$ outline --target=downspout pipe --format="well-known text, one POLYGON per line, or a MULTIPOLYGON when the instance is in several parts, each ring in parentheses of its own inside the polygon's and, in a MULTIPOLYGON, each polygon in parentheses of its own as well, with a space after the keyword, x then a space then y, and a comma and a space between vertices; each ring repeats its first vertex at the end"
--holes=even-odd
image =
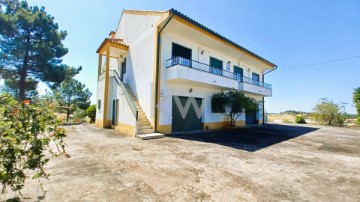
MULTIPOLYGON (((262 100, 263 98, 263 126, 265 123, 265 99, 263 96, 262 100)), ((265 75, 271 72, 276 70, 277 68, 276 64, 274 67, 275 68, 271 70, 264 73, 263 74, 263 82, 265 82, 265 75)))
POLYGON ((173 12, 171 16, 157 34, 157 44, 156 63, 156 69, 155 94, 155 113, 154 128, 156 132, 157 130, 158 114, 159 100, 158 96, 159 92, 159 89, 158 88, 160 84, 159 83, 160 65, 160 45, 162 44, 161 37, 161 33, 169 23, 171 21, 175 14, 173 12))

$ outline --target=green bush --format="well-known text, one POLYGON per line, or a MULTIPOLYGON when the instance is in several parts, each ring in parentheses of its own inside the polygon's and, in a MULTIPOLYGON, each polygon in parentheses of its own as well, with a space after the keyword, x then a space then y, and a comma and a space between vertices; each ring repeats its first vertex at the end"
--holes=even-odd
POLYGON ((65 151, 65 144, 63 140, 66 136, 66 130, 58 126, 58 121, 51 106, 35 107, 31 104, 27 105, 14 99, 6 95, 0 95, 0 183, 3 187, 1 192, 4 193, 8 185, 13 191, 18 193, 24 186, 25 180, 31 178, 39 180, 42 178, 48 178, 49 174, 44 169, 49 160, 49 153, 53 156, 65 155, 68 156, 65 151))
POLYGON ((306 122, 303 116, 297 116, 295 122, 299 124, 305 124, 306 122))
POLYGON ((76 108, 76 109, 73 114, 73 117, 77 122, 83 120, 81 119, 85 118, 86 114, 85 111, 79 108, 76 108))
POLYGON ((323 99, 320 99, 320 103, 315 106, 313 115, 315 121, 321 124, 325 124, 329 125, 340 126, 344 123, 345 119, 341 110, 345 108, 343 107, 345 106, 337 104, 332 101, 325 98, 321 98, 323 99))
POLYGON ((86 109, 86 114, 91 120, 91 122, 95 122, 96 112, 96 106, 95 104, 90 106, 86 109))

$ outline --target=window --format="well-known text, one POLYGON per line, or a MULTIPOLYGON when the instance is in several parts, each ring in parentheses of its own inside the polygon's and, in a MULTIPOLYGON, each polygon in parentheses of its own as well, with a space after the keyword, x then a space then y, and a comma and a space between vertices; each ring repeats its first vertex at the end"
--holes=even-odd
POLYGON ((254 85, 259 85, 259 74, 253 73, 252 74, 252 81, 254 85))
POLYGON ((122 67, 122 72, 120 73, 125 74, 126 72, 126 58, 124 58, 124 60, 121 65, 122 67))
POLYGON ((219 75, 223 75, 223 61, 220 60, 212 57, 210 57, 210 65, 209 72, 215 74, 219 75))
POLYGON ((234 75, 235 79, 242 82, 243 80, 243 69, 239 67, 234 65, 234 75))
POLYGON ((173 43, 172 46, 172 53, 173 63, 176 63, 171 65, 179 64, 185 66, 191 67, 192 54, 192 50, 191 49, 180 45, 175 43, 173 43))
POLYGON ((101 100, 99 98, 98 102, 97 107, 98 105, 98 112, 101 113, 101 100))
POLYGON ((223 98, 224 97, 212 97, 211 100, 211 112, 214 113, 224 113, 225 111, 225 107, 224 102, 225 102, 223 98))

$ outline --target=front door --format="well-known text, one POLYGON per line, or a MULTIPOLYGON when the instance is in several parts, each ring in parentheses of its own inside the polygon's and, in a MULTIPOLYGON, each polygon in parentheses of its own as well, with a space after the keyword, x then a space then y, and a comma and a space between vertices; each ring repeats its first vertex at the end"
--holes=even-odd
POLYGON ((200 98, 193 98, 178 96, 173 96, 172 103, 172 109, 173 113, 172 122, 172 132, 189 131, 197 130, 201 130, 202 126, 202 108, 202 99, 200 98), (189 99, 195 99, 197 107, 192 105, 196 104, 193 101, 187 111, 186 110, 187 103, 192 101, 189 99), (198 113, 196 111, 200 110, 198 113))
POLYGON ((115 125, 116 121, 116 100, 113 100, 112 107, 112 125, 115 125))
POLYGON ((246 124, 256 124, 256 112, 254 111, 252 112, 246 112, 246 124))
POLYGON ((118 116, 119 100, 117 99, 115 100, 113 100, 112 105, 112 125, 116 125, 118 122, 118 116))

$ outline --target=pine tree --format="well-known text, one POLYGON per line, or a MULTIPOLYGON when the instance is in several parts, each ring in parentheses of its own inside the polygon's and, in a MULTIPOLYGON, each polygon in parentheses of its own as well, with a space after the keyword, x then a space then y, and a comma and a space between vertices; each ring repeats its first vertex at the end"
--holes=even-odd
POLYGON ((78 108, 85 110, 90 106, 90 98, 92 94, 86 87, 85 85, 75 79, 69 78, 64 81, 61 84, 58 88, 54 90, 54 94, 60 106, 66 110, 67 118, 66 120, 68 123, 70 114, 78 108))
POLYGON ((68 76, 72 77, 80 71, 82 67, 76 68, 70 67, 62 63, 62 57, 69 51, 63 46, 62 42, 67 35, 67 31, 60 31, 52 16, 47 14, 44 7, 30 7, 26 1, 19 2, 19 0, 0 0, 0 69, 0 73, 3 78, 12 80, 11 83, 18 83, 19 89, 18 96, 21 101, 26 98, 26 90, 27 81, 41 81, 46 83, 53 88, 61 83, 68 76))

